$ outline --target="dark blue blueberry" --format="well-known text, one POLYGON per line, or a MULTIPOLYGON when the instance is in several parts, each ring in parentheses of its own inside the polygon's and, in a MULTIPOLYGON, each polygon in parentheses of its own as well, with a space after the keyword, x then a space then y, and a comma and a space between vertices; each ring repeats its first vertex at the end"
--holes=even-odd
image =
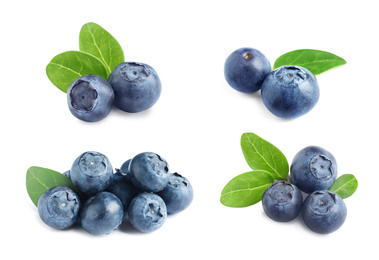
POLYGON ((84 230, 92 234, 97 235, 102 235, 109 234, 113 230, 117 228, 121 223, 123 219, 124 210, 121 202, 119 198, 113 194, 109 192, 103 191, 88 199, 84 204, 83 209, 81 215, 81 224, 84 230))
POLYGON ((131 159, 130 159, 126 161, 121 165, 120 169, 116 169, 116 171, 114 175, 114 179, 117 180, 119 179, 126 180, 130 181, 131 179, 129 174, 129 166, 131 159))
POLYGON ((299 189, 308 194, 318 190, 325 190, 329 189, 336 179, 337 175, 337 165, 336 160, 332 154, 326 150, 320 147, 316 146, 308 146, 299 151, 295 156, 292 162, 290 169, 290 174, 293 182, 299 189))
POLYGON ((121 110, 134 113, 146 110, 153 106, 159 98, 161 93, 161 83, 157 73, 152 67, 146 64, 133 62, 125 62, 120 64, 113 70, 108 79, 109 82, 113 88, 115 95, 114 105, 121 110))
POLYGON ((343 224, 345 220, 347 215, 347 211, 346 206, 344 202, 340 196, 333 192, 328 190, 322 191, 316 191, 311 194, 305 199, 302 210, 302 216, 305 223, 312 231, 323 234, 327 234, 335 231, 339 229, 343 224))
POLYGON ((271 71, 271 65, 267 58, 258 50, 251 48, 240 48, 229 55, 225 62, 224 67, 224 73, 226 80, 231 87, 238 91, 246 93, 256 92, 256 91, 260 90, 263 82, 267 76, 271 71))
POLYGON ((319 87, 315 76, 308 70, 302 67, 290 65, 292 66, 282 66, 273 71, 267 76, 262 85, 261 94, 263 102, 269 111, 275 115, 282 118, 294 118, 299 117, 309 112, 316 104, 319 98, 319 87))
POLYGON ((173 214, 182 211, 188 207, 191 203, 193 199, 193 190, 192 186, 188 180, 184 177, 177 173, 173 173, 170 177, 169 181, 166 187, 161 191, 157 193, 165 202, 167 209, 168 214, 173 214))
POLYGON ((262 202, 263 208, 267 216, 268 216, 275 221, 282 222, 286 222, 290 221, 294 219, 300 214, 303 201, 302 193, 296 186, 286 181, 282 180, 278 180, 273 183, 264 193, 262 198, 262 202))
POLYGON ((128 211, 129 219, 131 224, 138 230, 145 233, 154 231, 160 228, 164 223, 167 217, 167 211, 165 203, 161 197, 154 193, 149 193, 145 192, 138 195, 131 201, 128 211))
POLYGON ((72 114, 79 119, 89 122, 94 122, 99 121, 103 119, 109 114, 113 107, 114 95, 113 89, 109 83, 104 79, 97 75, 89 74, 81 77, 72 82, 69 87, 67 92, 67 96, 68 106, 72 114))
POLYGON ((109 187, 113 180, 113 169, 111 164, 108 158, 104 155, 98 152, 90 151, 82 154, 75 160, 71 168, 70 173, 70 178, 74 185, 80 189, 83 193, 87 195, 91 195, 104 190, 109 187))
POLYGON ((121 201, 123 205, 124 209, 124 217, 127 217, 128 212, 127 214, 128 206, 129 206, 132 199, 141 192, 141 190, 137 188, 129 181, 124 177, 119 179, 115 179, 115 180, 107 190, 117 196, 121 201))
POLYGON ((141 189, 145 191, 156 192, 160 191, 164 189, 168 183, 170 176, 169 168, 167 163, 165 159, 155 153, 149 152, 145 152, 139 154, 132 158, 130 162, 129 169, 129 174, 132 182, 136 187, 141 189))
POLYGON ((43 222, 52 227, 56 229, 66 229, 72 226, 78 221, 79 217, 79 213, 81 204, 78 196, 73 190, 68 187, 64 186, 56 186, 49 189, 43 193, 38 202, 38 209, 39 215, 43 222))

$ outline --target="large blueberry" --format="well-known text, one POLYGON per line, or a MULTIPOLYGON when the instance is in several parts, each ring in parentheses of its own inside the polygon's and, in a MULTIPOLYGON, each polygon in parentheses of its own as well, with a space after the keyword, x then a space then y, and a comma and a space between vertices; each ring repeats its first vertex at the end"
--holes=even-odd
POLYGON ((332 154, 328 151, 320 147, 316 146, 308 146, 299 151, 295 156, 291 164, 290 171, 291 178, 293 183, 301 190, 306 193, 311 193, 317 190, 325 190, 329 189, 336 179, 337 175, 337 165, 336 160, 332 154))
POLYGON ((145 233, 154 231, 160 228, 164 223, 167 217, 167 211, 165 203, 161 197, 154 193, 145 192, 138 195, 133 199, 129 206, 128 212, 130 223, 138 230, 145 233))
POLYGON ((121 223, 123 219, 124 210, 121 202, 119 198, 113 194, 109 192, 103 191, 88 199, 84 204, 82 212, 80 221, 83 229, 92 234, 98 235, 102 235, 109 234, 113 230, 117 228, 121 223))
POLYGON ((249 93, 258 91, 261 87, 264 80, 271 71, 271 65, 267 58, 259 50, 251 48, 240 48, 235 51, 229 55, 225 62, 224 67, 224 73, 226 80, 231 87, 240 92, 249 93))
POLYGON ((72 114, 79 119, 89 122, 94 122, 99 121, 105 118, 110 112, 112 110, 114 98, 114 93, 113 89, 109 83, 104 79, 97 75, 89 74, 80 77, 71 83, 68 89, 67 94, 68 107, 72 114))
POLYGON ((153 106, 159 98, 161 93, 161 83, 157 73, 152 67, 146 64, 134 62, 125 62, 120 64, 113 70, 108 79, 109 82, 113 88, 115 95, 114 105, 121 110, 134 113, 146 110, 153 106))
POLYGON ((157 193, 165 202, 167 209, 167 213, 172 214, 177 213, 187 208, 191 204, 194 195, 192 186, 188 180, 188 179, 184 177, 177 173, 173 173, 170 177, 167 186, 161 191, 157 193))
POLYGON ((286 222, 290 221, 294 219, 300 214, 303 201, 302 193, 296 186, 286 181, 282 180, 278 180, 273 183, 264 193, 262 198, 262 202, 263 208, 267 216, 276 221, 281 222, 286 222))
POLYGON ((302 209, 302 216, 305 223, 312 231, 323 234, 327 234, 335 231, 340 228, 343 224, 345 220, 347 215, 347 211, 345 203, 339 195, 333 192, 328 190, 322 191, 316 191, 309 195, 305 200, 302 209))
POLYGON ((79 197, 73 190, 68 187, 64 186, 56 186, 49 189, 42 194, 38 201, 38 211, 39 215, 43 222, 52 227, 56 229, 65 229, 70 227, 78 221, 81 203, 79 197))
POLYGON ((74 185, 80 189, 84 194, 91 195, 104 190, 112 183, 113 179, 113 169, 111 164, 109 160, 105 155, 98 152, 89 151, 80 155, 74 162, 71 168, 70 173, 70 178, 74 185))
POLYGON ((145 191, 156 192, 163 190, 169 182, 170 174, 168 164, 164 158, 155 153, 149 152, 144 152, 139 154, 132 158, 129 165, 129 170, 128 175, 130 175, 131 180, 135 186, 145 191))
POLYGON ((263 102, 269 111, 275 115, 282 118, 294 118, 299 117, 307 113, 315 106, 319 99, 319 87, 315 76, 310 71, 303 67, 290 65, 292 66, 282 66, 273 71, 267 76, 262 85, 261 94, 263 102))

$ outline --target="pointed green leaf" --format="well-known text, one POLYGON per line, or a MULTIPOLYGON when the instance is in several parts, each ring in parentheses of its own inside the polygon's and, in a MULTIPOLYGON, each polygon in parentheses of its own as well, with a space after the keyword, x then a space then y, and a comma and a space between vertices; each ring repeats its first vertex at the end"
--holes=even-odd
POLYGON ((235 177, 226 185, 222 191, 220 200, 223 205, 231 207, 246 207, 254 204, 260 201, 265 190, 273 183, 274 179, 271 173, 261 170, 252 171, 241 174, 235 177))
POLYGON ((244 133, 241 138, 241 147, 246 161, 250 167, 254 170, 264 170, 272 173, 275 179, 286 179, 289 171, 289 165, 287 160, 283 153, 276 147, 267 141, 253 133, 244 133))
POLYGON ((329 190, 330 190, 336 193, 343 199, 345 199, 351 196, 356 190, 358 186, 358 182, 357 180, 353 174, 344 174, 339 177, 333 184, 330 188, 329 190))
POLYGON ((27 170, 26 179, 26 186, 29 196, 35 205, 38 206, 38 201, 41 195, 47 190, 55 186, 62 185, 69 187, 79 194, 80 192, 74 185, 69 178, 58 172, 45 168, 33 166, 27 170))
POLYGON ((87 74, 95 74, 107 79, 107 72, 105 66, 101 60, 94 56, 90 54, 84 52, 78 51, 68 51, 57 55, 50 61, 46 68, 46 72, 48 77, 53 84, 61 90, 66 93, 70 84, 75 80, 80 77, 87 74))
POLYGON ((108 32, 96 23, 90 23, 84 24, 80 32, 79 39, 79 47, 81 51, 89 53, 97 57, 105 64, 108 76, 117 65, 124 62, 124 54, 122 49, 120 45, 116 39, 108 32))
POLYGON ((282 55, 276 60, 274 64, 273 69, 277 69, 281 66, 288 65, 295 65, 299 66, 304 67, 309 70, 315 75, 320 74, 332 68, 346 64, 346 61, 342 58, 332 53, 318 50, 308 49, 301 49, 286 53, 282 55))

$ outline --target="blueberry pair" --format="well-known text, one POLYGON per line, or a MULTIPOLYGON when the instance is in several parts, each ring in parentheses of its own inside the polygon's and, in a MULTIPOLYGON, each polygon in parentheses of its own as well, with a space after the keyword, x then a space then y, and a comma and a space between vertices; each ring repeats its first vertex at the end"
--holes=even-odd
POLYGON ((324 234, 333 232, 340 228, 346 219, 346 206, 340 196, 334 192, 328 190, 336 179, 337 173, 337 165, 334 157, 330 152, 320 147, 314 146, 310 146, 303 149, 296 154, 291 165, 291 173, 290 178, 293 183, 283 180, 275 181, 264 193, 262 199, 262 204, 265 212, 271 219, 281 222, 286 222, 295 219, 301 212, 304 222, 312 231, 324 234), (309 194, 303 202, 303 196, 302 192, 309 194))
POLYGON ((114 106, 126 112, 134 113, 143 111, 148 109, 154 105, 160 97, 161 89, 161 83, 157 73, 152 67, 146 64, 133 62, 125 62, 118 65, 112 72, 107 81, 98 75, 90 74, 82 76, 71 83, 67 92, 67 99, 69 109, 74 116, 84 121, 91 122, 99 121, 105 118, 110 112, 114 106))
POLYGON ((284 118, 294 118, 299 117, 309 112, 316 104, 319 98, 319 87, 316 78, 310 71, 303 67, 291 65, 279 67, 275 70, 271 71, 271 65, 267 58, 258 50, 251 48, 240 48, 229 55, 224 64, 224 75, 229 85, 233 88, 244 93, 251 93, 261 90, 261 96, 264 104, 270 112, 279 117, 284 118))

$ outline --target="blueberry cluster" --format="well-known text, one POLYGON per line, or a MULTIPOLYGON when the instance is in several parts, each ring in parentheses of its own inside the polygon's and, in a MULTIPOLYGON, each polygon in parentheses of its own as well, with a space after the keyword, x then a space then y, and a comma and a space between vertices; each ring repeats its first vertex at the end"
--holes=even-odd
POLYGON ((92 234, 99 235, 108 234, 115 229, 124 221, 129 221, 133 227, 142 232, 151 232, 156 230, 164 224, 168 214, 173 214, 183 211, 191 204, 193 197, 193 189, 189 181, 179 174, 170 172, 168 162, 156 153, 148 152, 141 153, 124 162, 120 168, 114 171, 108 157, 98 152, 90 151, 82 154, 75 160, 70 170, 64 173, 82 193, 78 194, 66 186, 56 186, 47 190, 40 198, 38 202, 38 211, 41 218, 47 225, 57 229, 66 229, 79 222, 83 229, 92 234))
POLYGON ((270 63, 263 53, 253 48, 240 48, 229 55, 224 64, 224 74, 227 81, 230 86, 238 91, 245 93, 251 93, 261 90, 261 96, 264 104, 270 112, 279 117, 284 118, 294 118, 299 117, 309 112, 316 104, 319 98, 319 87, 315 76, 310 71, 303 67, 292 65, 282 66, 272 71, 270 63))
POLYGON ((325 234, 333 232, 340 228, 345 221, 347 213, 345 204, 340 196, 334 192, 328 190, 336 179, 337 175, 337 165, 334 157, 330 152, 320 147, 314 146, 310 146, 303 149, 297 153, 292 162, 290 169, 290 181, 282 180, 275 181, 264 193, 262 199, 263 208, 266 214, 272 219, 279 222, 285 222, 293 220, 301 213, 304 223, 313 231, 318 233, 325 234), (308 195, 303 202, 303 193, 308 195))
POLYGON ((110 112, 114 106, 123 111, 133 113, 141 112, 148 109, 154 105, 160 97, 161 91, 161 83, 157 73, 152 67, 146 64, 133 62, 125 62, 118 65, 111 73, 107 81, 98 75, 90 74, 82 76, 72 82, 68 88, 67 95, 68 107, 72 114, 79 119, 89 122, 95 122, 104 119, 110 112))

